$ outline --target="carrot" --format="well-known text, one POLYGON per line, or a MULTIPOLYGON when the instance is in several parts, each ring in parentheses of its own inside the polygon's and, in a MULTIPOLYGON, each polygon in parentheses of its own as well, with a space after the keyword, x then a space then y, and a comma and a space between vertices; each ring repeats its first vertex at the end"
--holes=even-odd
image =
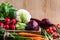
POLYGON ((41 35, 29 33, 22 32, 17 34, 20 34, 18 35, 29 37, 39 37, 41 35))
POLYGON ((21 33, 17 33, 21 36, 23 36, 28 37, 35 40, 45 40, 47 39, 41 36, 41 35, 29 33, 23 32, 19 32, 21 33))
POLYGON ((29 37, 29 38, 37 40, 45 40, 47 38, 37 37, 29 37))
POLYGON ((36 37, 28 37, 34 39, 39 39, 44 40, 46 38, 36 37))

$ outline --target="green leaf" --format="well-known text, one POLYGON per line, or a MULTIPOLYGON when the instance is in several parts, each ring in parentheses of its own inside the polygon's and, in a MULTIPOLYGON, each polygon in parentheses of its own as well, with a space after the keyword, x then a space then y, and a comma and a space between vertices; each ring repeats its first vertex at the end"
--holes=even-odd
POLYGON ((16 28, 19 30, 24 30, 26 26, 26 24, 24 23, 19 23, 19 21, 16 25, 16 28))
POLYGON ((0 13, 2 13, 5 19, 7 17, 12 18, 16 18, 16 10, 10 3, 6 2, 4 4, 3 2, 0 6, 0 13))
POLYGON ((26 14, 22 13, 20 17, 22 21, 22 23, 26 23, 27 19, 26 14))
POLYGON ((53 40, 53 38, 51 34, 47 32, 42 28, 41 31, 41 35, 42 35, 49 39, 49 40, 53 40))
POLYGON ((53 38, 51 34, 45 31, 45 36, 48 35, 46 36, 50 39, 48 40, 53 40, 53 38))
POLYGON ((0 13, 0 17, 3 17, 3 15, 4 14, 0 13))
POLYGON ((3 17, 0 17, 0 21, 5 20, 3 17))
POLYGON ((0 21, 4 21, 5 20, 3 15, 4 14, 0 13, 0 21))
POLYGON ((12 18, 16 18, 16 10, 12 10, 14 9, 10 10, 9 11, 9 17, 12 18))
POLYGON ((6 30, 4 28, 0 28, 0 34, 4 34, 6 30))

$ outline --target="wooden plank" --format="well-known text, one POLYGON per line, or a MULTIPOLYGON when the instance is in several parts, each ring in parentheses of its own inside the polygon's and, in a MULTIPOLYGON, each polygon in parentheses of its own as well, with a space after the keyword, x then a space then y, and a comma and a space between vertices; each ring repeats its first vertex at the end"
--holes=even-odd
POLYGON ((5 0, 10 3, 17 9, 24 9, 25 7, 24 3, 25 5, 25 0, 5 0))
POLYGON ((25 9, 29 11, 31 13, 32 17, 39 19, 47 18, 52 21, 52 23, 56 24, 59 23, 60 23, 60 0, 7 0, 3 1, 5 0, 0 0, 0 3, 5 2, 9 2, 14 5, 15 8, 20 9, 25 9))
POLYGON ((0 4, 6 1, 4 0, 0 0, 0 4))

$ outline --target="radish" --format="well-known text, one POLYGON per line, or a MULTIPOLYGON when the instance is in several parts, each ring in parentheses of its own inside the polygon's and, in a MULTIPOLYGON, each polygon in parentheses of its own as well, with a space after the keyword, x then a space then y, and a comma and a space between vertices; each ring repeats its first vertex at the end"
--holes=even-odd
POLYGON ((53 26, 53 30, 55 33, 57 29, 55 29, 57 28, 53 26))
POLYGON ((59 24, 57 26, 60 30, 60 24, 59 24))
POLYGON ((46 32, 50 32, 50 30, 48 29, 46 29, 46 32))
POLYGON ((59 38, 60 35, 58 33, 54 33, 53 36, 54 39, 59 38))
POLYGON ((6 24, 10 24, 10 18, 5 18, 6 24))
POLYGON ((16 19, 12 19, 11 22, 12 24, 16 24, 17 20, 16 22, 16 19))
POLYGON ((52 26, 48 28, 51 30, 54 28, 52 26))
POLYGON ((16 28, 16 26, 14 25, 10 25, 10 28, 13 30, 17 29, 16 28))
POLYGON ((53 34, 55 32, 52 30, 50 30, 50 34, 53 34))
POLYGON ((0 22, 0 27, 3 27, 4 23, 2 22, 0 22))
POLYGON ((8 30, 9 30, 9 25, 4 25, 4 28, 8 30))

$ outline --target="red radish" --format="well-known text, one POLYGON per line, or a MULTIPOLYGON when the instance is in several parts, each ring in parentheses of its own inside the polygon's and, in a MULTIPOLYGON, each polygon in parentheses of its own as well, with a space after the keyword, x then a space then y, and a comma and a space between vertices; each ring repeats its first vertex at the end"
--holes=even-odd
POLYGON ((53 34, 53 38, 56 39, 57 35, 55 34, 53 34))
POLYGON ((57 27, 60 29, 60 26, 57 27))
POLYGON ((50 27, 48 28, 51 30, 54 28, 50 27))
POLYGON ((53 37, 54 39, 59 38, 59 34, 55 33, 54 35, 53 33, 53 37))
POLYGON ((0 27, 3 27, 4 25, 4 23, 2 22, 0 22, 0 27))
POLYGON ((12 19, 11 22, 12 24, 16 24, 17 20, 16 22, 16 19, 12 19))
POLYGON ((52 35, 54 33, 53 30, 49 30, 52 35))
POLYGON ((60 24, 57 25, 60 30, 60 24))
POLYGON ((52 26, 47 29, 45 30, 48 32, 51 34, 52 34, 56 31, 55 30, 52 26), (54 29, 54 30, 53 31, 53 29, 54 29))
POLYGON ((10 28, 13 30, 17 29, 16 28, 16 26, 14 25, 10 25, 10 28))
POLYGON ((10 18, 5 18, 6 24, 10 24, 10 18))
POLYGON ((4 28, 8 30, 9 30, 9 25, 4 25, 4 28))
POLYGON ((59 34, 57 34, 57 38, 59 38, 60 36, 59 34))
POLYGON ((46 32, 49 32, 49 29, 46 29, 46 32))
POLYGON ((56 32, 56 28, 54 27, 53 26, 53 31, 56 32))

